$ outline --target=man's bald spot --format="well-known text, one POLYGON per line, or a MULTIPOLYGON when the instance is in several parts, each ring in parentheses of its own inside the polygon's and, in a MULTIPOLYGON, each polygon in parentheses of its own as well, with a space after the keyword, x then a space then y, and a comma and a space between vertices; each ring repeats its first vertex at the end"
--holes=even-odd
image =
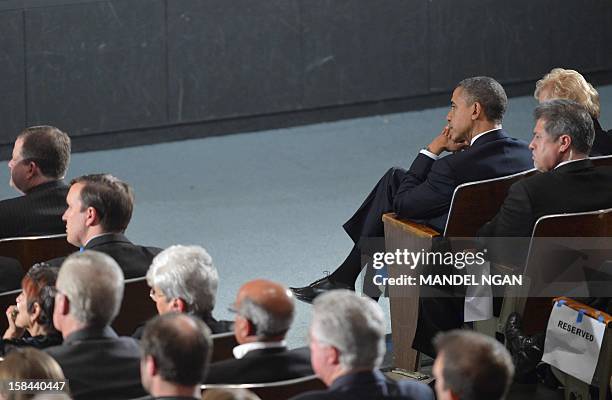
POLYGON ((277 283, 266 280, 261 279, 250 281, 243 285, 239 290, 236 301, 237 308, 245 297, 249 299, 271 313, 280 316, 293 314, 294 306, 293 294, 285 287, 277 283))

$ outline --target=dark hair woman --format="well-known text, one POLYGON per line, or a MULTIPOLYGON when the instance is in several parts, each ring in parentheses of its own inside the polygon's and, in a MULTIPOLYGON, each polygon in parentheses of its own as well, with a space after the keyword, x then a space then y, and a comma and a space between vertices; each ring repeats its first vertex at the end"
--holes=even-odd
POLYGON ((16 299, 16 305, 10 306, 6 311, 9 327, 4 334, 0 350, 0 354, 5 355, 12 347, 31 346, 40 349, 61 344, 62 336, 55 328, 53 324, 53 313, 55 293, 55 283, 58 273, 58 269, 43 263, 33 265, 22 281, 22 291, 16 299))

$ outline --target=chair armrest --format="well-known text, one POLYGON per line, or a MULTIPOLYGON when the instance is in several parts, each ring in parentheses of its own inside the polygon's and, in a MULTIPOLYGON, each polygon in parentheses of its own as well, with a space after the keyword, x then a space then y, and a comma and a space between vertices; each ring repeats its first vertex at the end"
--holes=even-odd
POLYGON ((408 220, 399 218, 395 213, 387 213, 382 216, 383 223, 406 232, 414 236, 427 238, 439 236, 441 235, 441 233, 432 228, 425 225, 421 224, 408 220))
POLYGON ((603 317, 604 323, 607 325, 612 322, 612 316, 606 313, 593 308, 573 299, 565 297, 558 297, 553 299, 555 303, 560 300, 564 300, 566 305, 571 308, 577 311, 584 310, 585 314, 595 319, 600 319, 598 318, 603 317))

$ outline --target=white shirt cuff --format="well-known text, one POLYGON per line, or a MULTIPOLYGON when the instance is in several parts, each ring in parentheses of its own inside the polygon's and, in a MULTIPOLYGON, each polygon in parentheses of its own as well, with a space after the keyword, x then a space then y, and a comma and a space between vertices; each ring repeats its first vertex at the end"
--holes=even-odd
POLYGON ((439 156, 431 152, 426 149, 422 149, 421 151, 420 149, 420 153, 434 160, 436 160, 440 158, 439 156))

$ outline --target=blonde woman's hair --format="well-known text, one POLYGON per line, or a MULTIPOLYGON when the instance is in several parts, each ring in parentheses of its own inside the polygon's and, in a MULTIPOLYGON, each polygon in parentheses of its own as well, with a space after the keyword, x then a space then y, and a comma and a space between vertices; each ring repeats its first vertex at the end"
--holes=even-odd
POLYGON ((578 72, 574 70, 559 68, 554 68, 536 83, 536 88, 534 94, 535 99, 538 100, 541 93, 544 89, 548 90, 552 99, 568 99, 576 102, 586 108, 592 118, 598 118, 600 114, 600 104, 599 95, 596 89, 578 72))

